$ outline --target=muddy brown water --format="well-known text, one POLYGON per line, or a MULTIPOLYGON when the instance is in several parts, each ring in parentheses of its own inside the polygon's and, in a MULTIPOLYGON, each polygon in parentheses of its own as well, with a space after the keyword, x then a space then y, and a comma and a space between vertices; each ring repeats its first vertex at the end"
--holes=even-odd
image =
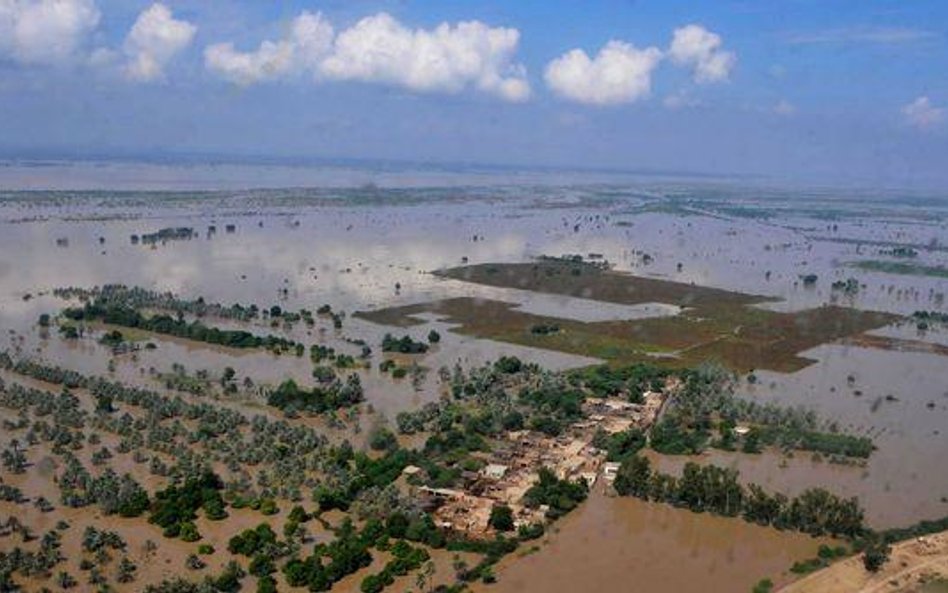
POLYGON ((498 584, 476 590, 502 593, 600 591, 700 593, 737 593, 749 591, 758 580, 767 577, 778 583, 787 581, 786 572, 795 561, 814 556, 821 541, 802 534, 783 532, 746 523, 629 498, 613 498, 596 493, 581 507, 556 525, 556 530, 535 553, 502 562, 497 572, 498 584))

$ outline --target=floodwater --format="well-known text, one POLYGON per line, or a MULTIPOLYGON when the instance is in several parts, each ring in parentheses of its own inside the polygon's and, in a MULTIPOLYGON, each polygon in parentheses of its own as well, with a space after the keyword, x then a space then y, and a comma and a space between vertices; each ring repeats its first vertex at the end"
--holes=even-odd
POLYGON ((821 541, 798 533, 783 532, 746 523, 740 520, 727 519, 629 498, 616 498, 594 493, 585 504, 557 524, 555 533, 533 554, 505 561, 499 566, 497 584, 475 590, 515 593, 538 591, 553 593, 588 591, 672 592, 677 593, 746 592, 762 578, 769 578, 776 584, 787 581, 786 572, 795 561, 815 556, 821 541))
MULTIPOLYGON (((680 185, 594 186, 485 183, 477 176, 436 188, 418 186, 444 177, 388 178, 400 190, 349 189, 355 178, 342 175, 329 194, 229 192, 206 194, 1 194, 0 203, 0 348, 10 348, 82 371, 160 389, 150 370, 167 373, 175 363, 216 376, 228 365, 262 385, 291 377, 308 384, 312 367, 309 358, 225 349, 155 336, 156 350, 119 355, 109 370, 110 351, 89 339, 73 345, 36 327, 39 314, 57 312, 65 304, 48 294, 56 287, 125 283, 211 301, 314 310, 325 303, 344 313, 463 296, 504 300, 534 313, 591 321, 676 313, 660 304, 629 307, 473 285, 434 277, 428 271, 463 263, 522 262, 539 255, 600 254, 619 270, 785 299, 767 306, 789 311, 831 303, 905 314, 920 309, 944 311, 945 279, 863 272, 846 266, 855 259, 879 256, 876 249, 851 243, 855 239, 935 246, 920 252, 919 263, 945 266, 946 208, 905 200, 905 206, 876 197, 833 201, 834 219, 815 211, 814 198, 803 200, 807 213, 790 212, 788 193, 740 192, 741 202, 778 213, 770 217, 736 217, 718 208, 732 188, 680 185), (198 237, 149 247, 131 244, 129 236, 177 226, 193 226, 198 237), (834 294, 829 283, 852 276, 865 285, 856 296, 834 294), (709 202, 678 212, 682 195, 701 201, 707 193, 709 202), (814 289, 803 287, 799 277, 812 272, 821 278, 814 289)), ((948 473, 943 472, 948 408, 945 357, 826 344, 803 354, 817 362, 794 374, 758 372, 756 385, 741 384, 741 396, 812 408, 844 430, 872 436, 879 447, 864 469, 814 461, 805 453, 787 461, 774 453, 752 457, 711 452, 702 459, 737 466, 747 480, 790 493, 816 485, 861 498, 873 526, 884 527, 948 515, 948 473)), ((812 555, 818 543, 809 538, 637 501, 596 496, 557 526, 560 531, 535 555, 504 561, 497 590, 573 591, 604 584, 611 589, 666 592, 745 591, 762 576, 777 580, 793 561, 812 555)), ((372 369, 358 370, 376 421, 437 398, 439 367, 480 365, 508 353, 556 370, 590 364, 592 359, 458 335, 436 317, 403 331, 347 316, 340 331, 321 319, 312 330, 299 323, 288 335, 304 343, 322 343, 356 356, 360 339, 373 346, 372 369), (440 331, 441 342, 415 361, 430 371, 418 386, 378 372, 379 342, 387 331, 423 339, 431 328, 440 331)), ((48 179, 64 173, 45 169, 0 178, 0 187, 49 187, 48 179)), ((177 188, 167 169, 153 170, 154 185, 123 168, 115 186, 177 188)), ((921 336, 909 325, 878 330, 880 334, 945 343, 944 329, 921 336)), ((186 187, 221 187, 215 177, 229 174, 216 169, 186 187)), ((81 178, 81 187, 100 187, 108 171, 81 178)), ((249 328, 258 333, 285 333, 259 322, 249 328)), ((232 402, 258 413, 262 402, 232 402)), ((685 459, 663 461, 671 468, 685 459)))

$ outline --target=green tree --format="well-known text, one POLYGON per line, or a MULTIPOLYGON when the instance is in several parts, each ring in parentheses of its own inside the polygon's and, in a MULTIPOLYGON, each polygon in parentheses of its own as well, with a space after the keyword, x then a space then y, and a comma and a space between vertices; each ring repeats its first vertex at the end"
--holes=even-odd
POLYGON ((514 530, 514 518, 512 509, 508 506, 504 505, 496 505, 492 507, 488 523, 490 526, 499 531, 505 532, 514 530))

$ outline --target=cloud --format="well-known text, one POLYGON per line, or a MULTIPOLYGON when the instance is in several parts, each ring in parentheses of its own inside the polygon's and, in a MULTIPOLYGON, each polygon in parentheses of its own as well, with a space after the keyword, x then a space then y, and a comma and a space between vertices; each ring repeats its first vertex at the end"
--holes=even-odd
POLYGON ((308 72, 317 80, 359 81, 401 87, 418 92, 457 93, 469 87, 512 101, 524 101, 531 95, 523 67, 512 61, 519 42, 519 32, 515 29, 490 27, 478 21, 461 22, 454 25, 444 23, 431 30, 407 28, 390 15, 381 13, 365 18, 334 36, 332 26, 320 15, 305 12, 294 20, 290 33, 281 41, 264 41, 255 52, 238 52, 230 42, 213 45, 205 50, 205 62, 208 69, 234 82, 248 84, 283 78, 293 73, 308 72))
POLYGON ((207 47, 204 52, 205 64, 209 70, 234 83, 246 85, 275 80, 290 74, 314 69, 331 50, 334 32, 331 24, 319 13, 303 12, 294 19, 286 36, 280 41, 263 41, 254 52, 237 51, 232 43, 219 43, 207 47))
POLYGON ((927 96, 920 96, 910 103, 904 106, 901 111, 907 123, 921 130, 927 130, 937 126, 943 122, 945 118, 945 109, 932 104, 930 100, 927 96))
POLYGON ((416 29, 411 31, 385 12, 363 19, 337 36, 332 53, 320 66, 320 73, 327 78, 389 84, 421 92, 457 92, 469 86, 513 102, 529 99, 530 91, 523 66, 512 62, 519 42, 519 31, 509 28, 492 28, 478 21, 461 22, 455 25, 443 23, 432 30, 416 29))
POLYGON ((799 45, 816 44, 871 43, 880 44, 891 44, 908 43, 930 39, 937 36, 934 32, 920 29, 896 27, 854 26, 799 33, 786 33, 782 36, 787 43, 799 45))
POLYGON ((100 14, 93 0, 0 0, 0 57, 6 56, 20 63, 54 65, 70 62, 80 55, 89 35, 98 26, 100 14))
POLYGON ((161 3, 154 3, 140 14, 125 39, 124 50, 128 60, 124 73, 130 79, 145 82, 160 80, 164 75, 164 69, 174 56, 184 50, 193 40, 197 27, 187 21, 177 20, 173 17, 171 10, 161 3))
POLYGON ((775 104, 772 109, 773 113, 777 115, 786 116, 790 116, 794 115, 797 111, 796 106, 784 99, 782 99, 775 104))
POLYGON ((551 61, 545 69, 545 80, 549 88, 558 95, 568 100, 591 105, 610 105, 631 103, 648 96, 651 90, 651 74, 662 59, 662 52, 654 47, 638 49, 627 43, 613 40, 607 43, 594 58, 590 58, 582 49, 574 49, 551 61))
POLYGON ((714 83, 728 80, 730 73, 736 62, 736 56, 733 52, 722 49, 722 40, 719 35, 709 31, 699 24, 691 24, 674 30, 672 42, 667 54, 675 64, 692 68, 695 82, 700 83, 714 83))

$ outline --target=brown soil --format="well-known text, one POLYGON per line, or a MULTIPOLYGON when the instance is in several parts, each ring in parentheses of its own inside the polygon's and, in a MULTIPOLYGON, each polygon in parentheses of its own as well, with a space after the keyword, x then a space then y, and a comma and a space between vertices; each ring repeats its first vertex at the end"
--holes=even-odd
POLYGON ((852 557, 806 577, 780 590, 780 593, 919 593, 940 591, 937 581, 948 579, 948 531, 905 541, 894 546, 889 560, 879 572, 873 574, 865 570, 861 556, 852 557))

